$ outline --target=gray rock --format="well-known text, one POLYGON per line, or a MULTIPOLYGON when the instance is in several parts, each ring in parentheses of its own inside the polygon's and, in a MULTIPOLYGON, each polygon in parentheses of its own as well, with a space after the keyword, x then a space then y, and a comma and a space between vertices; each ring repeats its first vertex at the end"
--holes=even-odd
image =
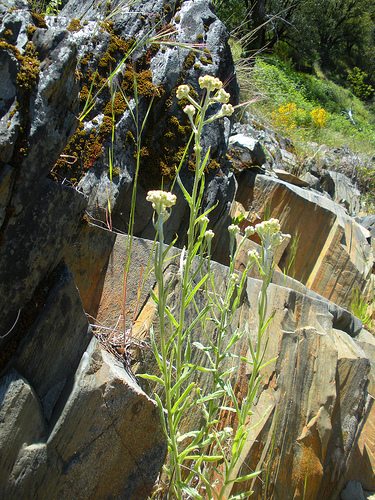
MULTIPOLYGON (((297 291, 271 284, 268 293, 269 313, 276 313, 269 328, 269 338, 265 361, 274 359, 264 370, 262 382, 248 425, 257 424, 250 432, 235 474, 248 469, 256 470, 269 463, 269 492, 284 499, 293 498, 297 490, 303 491, 308 466, 314 473, 309 473, 305 492, 313 498, 336 498, 343 486, 343 477, 349 460, 364 419, 367 397, 366 386, 370 365, 368 357, 349 335, 333 327, 335 320, 328 302, 320 298, 304 295, 303 290, 297 291)), ((227 327, 227 337, 231 338, 232 328, 237 327, 239 321, 247 322, 251 336, 255 342, 257 324, 256 305, 261 284, 259 280, 248 278, 244 299, 234 318, 234 324, 227 327)), ((139 340, 146 340, 152 322, 156 339, 159 334, 154 302, 149 300, 140 313, 133 329, 133 335, 140 335, 139 340)), ((238 358, 230 357, 227 362, 234 367, 232 383, 241 400, 245 393, 244 386, 250 373, 238 358)), ((178 308, 178 289, 176 277, 179 262, 169 261, 165 276, 166 282, 172 281, 168 298, 170 308, 174 311, 178 308)), ((218 263, 211 263, 218 294, 224 292, 228 269, 218 263)), ((231 493, 236 494, 250 487, 255 490, 255 498, 263 498, 262 481, 252 483, 233 485, 231 493)), ((189 412, 184 420, 183 431, 190 430, 200 423, 197 413, 189 412)), ((153 372, 154 362, 150 353, 146 350, 138 370, 153 372)), ((207 358, 200 350, 193 350, 191 362, 207 366, 207 358)), ((250 356, 245 338, 233 349, 233 353, 250 356)), ((221 426, 230 425, 231 417, 225 412, 221 412, 219 417, 221 426)), ((192 332, 192 342, 206 338, 198 328, 192 332)), ((215 335, 215 326, 207 323, 206 333, 211 340, 215 335)), ((195 310, 189 309, 186 313, 187 325, 193 320, 195 310)), ((199 381, 205 391, 206 375, 201 373, 199 381)))
POLYGON ((311 172, 307 172, 301 176, 301 179, 308 183, 310 187, 316 190, 319 190, 320 188, 320 182, 318 178, 310 173, 311 172))
MULTIPOLYGON (((43 192, 17 216, 10 217, 2 231, 3 241, 0 250, 0 312, 2 319, 2 336, 10 330, 18 315, 18 311, 22 310, 31 299, 39 283, 60 261, 77 228, 78 221, 82 217, 86 202, 82 195, 76 191, 48 180, 43 180, 38 184, 44 187, 43 192)), ((5 338, 0 339, 0 346, 12 338, 13 331, 5 338)))
POLYGON ((245 168, 255 165, 261 166, 266 162, 266 157, 260 142, 250 136, 243 134, 234 134, 229 139, 229 143, 228 154, 233 168, 238 172, 242 171, 245 168))
POLYGON ((132 500, 146 499, 165 459, 166 445, 157 407, 140 389, 132 376, 126 371, 121 363, 99 345, 98 341, 94 338, 85 352, 77 369, 69 396, 62 408, 59 417, 47 431, 38 398, 26 380, 13 370, 9 371, 7 376, 2 379, 1 386, 2 403, 0 409, 1 420, 7 423, 1 427, 0 442, 2 446, 0 491, 3 498, 72 498, 93 499, 124 498, 132 500))
POLYGON ((57 453, 63 471, 63 475, 55 475, 47 498, 62 498, 78 496, 83 499, 105 499, 110 494, 113 498, 146 499, 164 461, 166 452, 166 445, 157 407, 140 389, 133 377, 129 375, 120 362, 99 346, 97 340, 93 339, 88 349, 84 354, 75 376, 75 382, 67 402, 47 441, 47 447, 57 453))
POLYGON ((66 384, 70 382, 81 358, 81 354, 86 348, 91 338, 92 333, 82 307, 78 291, 68 268, 62 267, 61 271, 56 278, 56 282, 51 287, 44 305, 40 313, 26 335, 20 343, 12 362, 17 371, 23 375, 31 384, 42 402, 45 418, 50 421, 55 405, 66 384))
MULTIPOLYGON (((175 30, 174 38, 180 46, 166 46, 154 52, 149 62, 145 65, 144 58, 150 47, 146 44, 138 46, 132 55, 133 67, 141 66, 139 71, 151 70, 156 96, 144 128, 142 145, 144 155, 141 159, 138 193, 142 196, 151 188, 155 189, 161 181, 161 172, 165 176, 164 186, 168 188, 171 179, 168 172, 179 164, 170 151, 178 151, 186 144, 190 131, 181 132, 188 122, 186 117, 178 105, 175 95, 176 86, 187 82, 201 97, 202 91, 198 84, 198 77, 207 73, 226 81, 234 70, 232 58, 227 40, 228 34, 224 26, 213 13, 207 1, 196 2, 185 1, 178 12, 178 21, 168 3, 152 0, 142 3, 142 9, 131 12, 126 8, 121 12, 116 13, 117 2, 111 3, 113 28, 118 38, 122 37, 128 40, 134 35, 140 42, 144 36, 150 38, 155 32, 155 17, 161 14, 166 23, 171 22, 175 30), (198 54, 191 51, 189 44, 202 40, 206 53, 198 54), (142 15, 143 9, 147 14, 147 22, 142 15)), ((128 108, 116 119, 116 139, 113 145, 113 168, 117 174, 110 182, 109 175, 108 149, 111 145, 110 133, 101 141, 105 153, 98 156, 79 182, 80 188, 89 199, 88 210, 95 217, 105 221, 110 201, 113 227, 121 231, 127 232, 132 184, 136 167, 134 144, 127 139, 129 131, 136 137, 136 131, 132 115, 128 108)), ((71 35, 78 46, 79 69, 85 73, 88 69, 93 72, 98 68, 98 60, 104 57, 111 42, 111 36, 106 32, 96 34, 95 43, 92 38, 94 23, 103 13, 104 5, 98 9, 94 9, 91 3, 68 2, 56 26, 65 27, 70 23, 69 15, 81 19, 82 27, 71 35), (92 52, 89 62, 84 60, 92 52)), ((204 152, 210 149, 212 159, 219 163, 224 155, 229 135, 229 119, 225 118, 222 122, 214 122, 204 128, 202 138, 204 152)), ((98 130, 103 122, 103 114, 111 97, 106 85, 89 116, 83 121, 86 134, 103 134, 98 130)), ((142 123, 148 111, 150 99, 139 90, 137 104, 130 93, 128 100, 133 113, 138 115, 138 122, 142 123)), ((151 221, 152 210, 142 210, 142 217, 136 228, 136 235, 152 237, 153 229, 151 221)), ((235 80, 231 80, 225 89, 231 93, 233 105, 238 102, 238 87, 235 80)), ((186 186, 190 188, 192 175, 185 164, 180 174, 186 186)), ((179 222, 175 220, 170 230, 173 239, 179 222)), ((181 201, 181 214, 186 213, 186 204, 181 201)), ((114 52, 116 61, 113 65, 120 64, 122 59, 114 52)), ((120 72, 130 71, 123 64, 120 72)), ((182 227, 178 234, 182 234, 185 221, 181 220, 182 227)))
POLYGON ((360 210, 360 201, 361 193, 350 180, 350 179, 343 174, 341 174, 338 172, 329 171, 329 174, 332 179, 334 183, 334 192, 333 197, 334 201, 344 205, 348 210, 351 215, 356 215, 360 210))
POLYGON ((364 227, 371 233, 372 239, 375 239, 375 215, 370 215, 366 216, 356 217, 355 220, 364 227))
POLYGON ((366 500, 364 494, 362 487, 360 483, 352 480, 348 482, 348 483, 341 493, 340 497, 341 499, 342 500, 366 500))
MULTIPOLYGON (((329 300, 346 309, 350 307, 353 285, 362 291, 365 287, 371 272, 374 258, 371 247, 361 228, 342 206, 317 193, 265 175, 257 175, 253 189, 239 189, 236 197, 243 207, 252 207, 247 219, 250 224, 258 223, 266 209, 270 217, 275 217, 281 221, 282 232, 298 239, 295 250, 295 260, 291 272, 297 280, 329 300)), ((278 265, 282 269, 287 269, 291 251, 290 246, 284 253, 278 265)))
POLYGON ((19 454, 22 454, 22 448, 40 440, 46 437, 47 430, 46 423, 43 417, 38 397, 28 382, 18 373, 14 369, 10 369, 7 374, 0 379, 0 419, 1 423, 0 440, 0 444, 2 452, 0 456, 0 497, 7 498, 6 492, 9 479, 13 466, 19 454))

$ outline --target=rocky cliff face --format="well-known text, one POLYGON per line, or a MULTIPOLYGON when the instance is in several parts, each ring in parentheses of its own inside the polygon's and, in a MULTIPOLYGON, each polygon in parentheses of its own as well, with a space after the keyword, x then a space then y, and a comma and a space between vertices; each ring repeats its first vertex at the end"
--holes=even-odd
MULTIPOLYGON (((154 305, 147 294, 154 281, 152 273, 138 298, 139 269, 147 264, 152 246, 146 238, 153 237, 152 211, 144 202, 146 189, 170 186, 190 129, 175 97, 175 88, 186 82, 199 94, 198 76, 209 73, 226 82, 235 105, 239 95, 225 29, 206 0, 167 3, 163 0, 145 0, 132 9, 121 2, 101 3, 70 0, 58 17, 34 15, 27 0, 6 0, 0 3, 0 316, 0 447, 0 496, 7 498, 147 498, 165 459, 166 443, 155 402, 140 388, 130 368, 131 355, 138 362, 133 371, 143 370, 151 358, 147 342, 151 323, 157 328, 154 305), (127 292, 127 318, 136 317, 125 345, 117 327, 124 314, 117 297, 122 297, 127 238, 107 227, 127 232, 132 191, 137 193, 134 243, 127 292), (137 186, 135 182, 137 146, 141 157, 137 186)), ((278 359, 267 367, 252 419, 258 419, 269 406, 267 417, 251 433, 241 461, 242 469, 264 467, 269 469, 269 492, 275 499, 300 498, 325 499, 336 498, 348 479, 360 480, 367 489, 375 489, 372 432, 373 413, 375 341, 348 311, 352 287, 366 288, 373 265, 371 232, 354 220, 344 207, 308 186, 267 168, 267 159, 255 133, 237 124, 230 141, 230 121, 226 119, 207 128, 203 137, 205 150, 210 150, 204 208, 216 205, 210 220, 217 237, 214 243, 217 282, 221 284, 227 271, 227 227, 232 216, 244 213, 243 226, 262 220, 265 208, 295 240, 295 257, 291 266, 293 239, 276 257, 280 271, 274 274, 269 299, 275 317, 268 333, 270 339, 267 357, 278 359), (229 157, 224 156, 229 142, 229 157)), ((170 243, 176 234, 182 245, 186 228, 186 203, 176 187, 178 202, 168 223, 165 237, 170 243)), ((259 282, 256 275, 249 279, 240 315, 255 332, 259 282)), ((291 145, 281 140, 275 168, 293 160, 291 145)), ((232 377, 239 397, 247 374, 240 361, 232 377)), ((192 150, 180 173, 186 185, 190 186, 192 150)), ((255 498, 263 498, 262 482, 254 482, 255 498)), ((278 142, 272 134, 267 140, 270 147, 278 142)), ((229 415, 218 415, 223 426, 229 415)), ((248 249, 259 242, 248 240, 248 249)), ((173 260, 167 272, 173 273, 173 260)))

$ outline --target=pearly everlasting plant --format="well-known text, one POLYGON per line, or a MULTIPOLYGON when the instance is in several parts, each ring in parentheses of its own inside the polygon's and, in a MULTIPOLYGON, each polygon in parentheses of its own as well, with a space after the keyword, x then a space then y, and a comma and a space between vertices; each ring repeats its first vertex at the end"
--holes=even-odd
MULTIPOLYGON (((205 90, 202 102, 198 103, 189 93, 191 88, 187 85, 180 85, 176 93, 177 99, 188 99, 189 104, 183 108, 190 121, 194 135, 195 169, 193 187, 189 192, 177 172, 177 182, 189 206, 189 223, 186 246, 181 251, 177 276, 180 300, 179 307, 170 310, 168 303, 168 295, 171 284, 165 282, 163 268, 170 246, 165 249, 163 227, 176 201, 176 195, 163 191, 149 191, 147 198, 155 211, 153 220, 158 240, 155 255, 154 268, 157 284, 157 293, 151 289, 151 295, 157 305, 160 327, 160 345, 156 343, 152 328, 150 333, 152 346, 160 375, 142 374, 143 378, 159 383, 164 388, 163 401, 155 394, 168 443, 168 461, 164 468, 167 486, 166 498, 179 500, 192 498, 211 499, 235 499, 227 493, 234 481, 242 481, 256 476, 258 472, 246 475, 244 479, 232 478, 247 437, 246 421, 260 380, 259 375, 262 364, 261 350, 252 350, 249 333, 248 337, 252 359, 247 361, 253 365, 247 396, 239 409, 230 381, 230 371, 223 370, 222 365, 226 359, 235 357, 229 348, 247 332, 239 326, 233 328, 232 336, 228 343, 226 338, 236 310, 240 305, 248 271, 253 264, 263 267, 264 253, 249 252, 246 271, 240 274, 234 267, 238 252, 249 236, 256 231, 264 242, 266 252, 277 243, 280 228, 274 220, 252 227, 247 227, 236 248, 236 239, 241 231, 237 224, 229 225, 230 245, 230 263, 224 296, 217 295, 210 256, 214 232, 209 227, 209 215, 214 207, 202 213, 204 186, 204 172, 210 152, 202 159, 201 135, 203 127, 215 120, 232 114, 235 110, 229 102, 230 96, 218 78, 208 75, 199 78, 199 86, 205 90), (217 414, 221 407, 221 400, 225 394, 231 398, 237 415, 238 425, 236 430, 229 427, 219 430, 217 414), (181 435, 180 424, 193 406, 199 408, 204 418, 204 424, 200 428, 181 435), (196 374, 200 370, 211 375, 211 389, 209 394, 203 397, 196 374), (194 349, 202 350, 209 359, 209 366, 198 366, 192 362, 192 353, 194 349), (194 329, 199 327, 203 330, 202 341, 206 337, 207 345, 189 339, 194 329), (219 461, 222 465, 221 478, 218 484, 212 484, 213 474, 219 461), (215 341, 211 340, 204 330, 210 321, 215 325, 215 341), (187 307, 193 307, 197 318, 191 323, 186 324, 187 307), (197 291, 204 292, 205 305, 200 305, 196 299, 197 291), (212 116, 205 118, 210 105, 221 108, 212 116)), ((260 299, 258 346, 265 331, 265 316, 267 312, 266 295, 272 269, 264 267, 264 285, 260 299)))

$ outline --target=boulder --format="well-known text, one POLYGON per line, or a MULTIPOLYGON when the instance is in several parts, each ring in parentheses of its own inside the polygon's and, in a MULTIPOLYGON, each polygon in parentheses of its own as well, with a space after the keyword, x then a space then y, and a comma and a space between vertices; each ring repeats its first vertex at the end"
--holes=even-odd
MULTIPOLYGON (((292 142, 269 128, 257 122, 255 118, 246 110, 243 119, 243 123, 238 123, 234 124, 232 134, 247 137, 247 140, 252 140, 260 144, 264 154, 258 157, 263 160, 262 167, 267 170, 279 169, 288 171, 293 170, 296 166, 296 150, 292 142)), ((256 150, 260 152, 259 146, 256 150)))
MULTIPOLYGON (((369 358, 356 342, 360 327, 355 320, 341 323, 347 331, 340 329, 340 308, 300 285, 299 291, 271 284, 268 292, 269 314, 276 313, 268 330, 269 340, 265 360, 276 359, 264 370, 262 383, 253 409, 254 413, 249 422, 249 427, 261 420, 251 431, 236 473, 262 468, 269 473, 268 491, 274 498, 291 499, 299 492, 303 492, 307 472, 306 494, 311 498, 328 499, 335 498, 344 486, 344 474, 351 460, 353 450, 368 410, 368 397, 366 389, 370 367, 369 358)), ((133 366, 136 373, 156 370, 151 350, 141 346, 149 339, 149 330, 152 323, 156 339, 159 335, 155 304, 150 298, 142 308, 131 328, 132 340, 139 342, 138 363, 133 366)), ((253 340, 256 335, 257 321, 256 304, 261 284, 259 280, 249 277, 242 305, 234 317, 235 325, 239 321, 247 322, 253 340)), ((104 284, 102 324, 122 313, 119 305, 115 314, 107 314, 105 296, 113 290, 121 291, 122 281, 118 272, 111 273, 109 268, 104 284)), ((240 402, 245 393, 248 368, 237 358, 229 358, 228 362, 235 367, 231 381, 240 402)), ((178 306, 178 278, 179 256, 166 264, 165 277, 172 281, 168 300, 172 311, 178 306)), ((133 244, 134 270, 147 265, 152 242, 135 238, 133 244)), ((228 269, 217 263, 212 263, 218 293, 224 293, 228 269)), ((199 412, 190 412, 184 419, 183 431, 190 430, 199 424, 199 412)), ((251 485, 256 491, 254 498, 264 498, 265 477, 251 485)), ((233 354, 248 355, 245 338, 233 347, 233 354)), ((198 350, 194 350, 191 362, 207 366, 206 357, 198 350)), ((221 427, 233 423, 229 414, 223 410, 218 416, 221 427)), ((198 326, 192 333, 192 341, 202 342, 203 335, 198 326)), ((121 244, 113 255, 113 266, 122 261, 121 244)), ((208 390, 208 377, 203 372, 198 379, 204 390, 208 390)), ((129 289, 130 304, 135 299, 137 287, 132 283, 129 289)), ((252 484, 237 483, 243 486, 233 486, 232 493, 238 493, 252 484)), ((211 339, 215 334, 214 326, 207 323, 207 334, 211 339)), ((195 310, 188 309, 186 321, 188 325, 193 319, 195 310)), ((144 388, 149 391, 153 388, 143 381, 144 388)), ((232 327, 228 327, 229 339, 232 327)))
POLYGON ((227 156, 231 163, 231 167, 238 173, 244 169, 256 165, 261 166, 266 162, 266 157, 260 142, 248 135, 242 134, 234 134, 229 139, 229 144, 227 156))
MULTIPOLYGON (((88 78, 82 58, 90 49, 103 58, 110 43, 115 42, 118 59, 125 43, 108 32, 114 26, 109 23, 94 42, 94 30, 104 11, 99 12, 93 2, 72 2, 66 6, 67 11, 87 12, 88 21, 63 17, 35 15, 29 2, 21 0, 6 0, 0 4, 0 89, 2 98, 0 105, 0 310, 2 321, 0 336, 0 445, 0 498, 101 498, 118 497, 139 499, 148 497, 165 458, 166 444, 156 404, 143 393, 131 375, 126 360, 108 352, 93 336, 70 267, 77 281, 87 313, 96 314, 106 269, 115 238, 113 233, 89 225, 83 215, 92 200, 76 188, 78 177, 100 155, 93 124, 81 126, 78 117, 83 108, 84 77, 88 78), (64 151, 70 143, 75 150, 64 151)), ((129 14, 126 23, 130 38, 141 30, 141 22, 133 23, 133 14, 129 14)), ((129 179, 126 173, 120 187, 132 181, 134 161, 132 148, 129 179)), ((166 8, 166 2, 147 2, 155 13, 166 8)), ((212 14, 213 31, 224 29, 212 14)), ((154 90, 148 72, 142 83, 154 90)), ((90 67, 100 70, 99 59, 90 67)), ((146 107, 139 99, 144 117, 146 107)), ((93 114, 102 124, 103 116, 93 114)), ((124 15, 115 20, 121 25, 124 15)), ((224 41, 220 50, 228 50, 224 41)), ((144 35, 150 27, 144 26, 144 35)))
POLYGON ((328 172, 334 183, 334 189, 333 200, 345 206, 349 213, 353 216, 359 213, 361 205, 360 203, 361 193, 357 188, 350 180, 347 176, 338 172, 330 171, 328 172))
MULTIPOLYGON (((229 82, 225 89, 231 94, 231 102, 237 105, 239 92, 236 80, 228 78, 235 72, 228 42, 228 32, 212 11, 210 1, 184 1, 180 7, 172 6, 166 1, 147 0, 139 10, 123 6, 121 2, 112 2, 110 8, 103 4, 95 9, 92 4, 71 0, 64 8, 58 18, 49 20, 55 30, 67 29, 78 48, 78 63, 80 98, 78 113, 83 110, 92 84, 96 93, 95 103, 89 114, 83 116, 80 127, 64 151, 66 157, 76 156, 80 159, 72 167, 62 156, 53 172, 54 177, 66 177, 79 185, 79 189, 88 197, 88 212, 94 218, 123 233, 128 230, 133 183, 137 166, 137 147, 140 153, 140 168, 137 177, 137 218, 134 230, 136 235, 150 238, 154 236, 151 207, 144 201, 147 190, 158 188, 162 183, 169 190, 191 132, 188 119, 176 97, 176 88, 183 83, 190 85, 198 101, 203 92, 198 83, 198 76, 209 74, 229 82), (95 26, 103 17, 104 29, 95 31, 95 26), (115 139, 112 144, 112 111, 115 122, 115 139), (137 83, 137 99, 134 98, 134 77, 137 83), (71 24, 72 17, 77 20, 73 30, 71 24), (97 80, 93 82, 92 76, 98 70, 97 80), (142 127, 142 141, 137 127, 142 127), (109 149, 113 160, 110 168, 109 149), (109 78, 116 69, 117 75, 109 78)), ((221 169, 229 136, 230 120, 225 118, 205 127, 202 137, 204 153, 210 148, 210 157, 207 168, 206 209, 218 202, 216 218, 228 213, 228 205, 232 200, 234 182, 231 172, 221 169)), ((178 245, 183 244, 186 230, 186 203, 181 196, 173 221, 166 223, 166 239, 171 241, 178 235, 178 245)), ((186 187, 191 190, 192 182, 191 164, 186 161, 180 173, 186 187)), ((193 161, 191 148, 188 159, 193 161)), ((181 194, 175 186, 176 195, 181 194)))
POLYGON ((166 446, 156 404, 142 392, 132 376, 124 367, 122 363, 101 347, 95 337, 83 355, 74 377, 68 398, 51 425, 47 427, 40 403, 31 386, 13 369, 1 381, 2 402, 0 410, 1 419, 7 423, 0 433, 2 448, 1 469, 2 479, 0 489, 2 498, 41 498, 50 499, 59 498, 106 499, 110 497, 146 500, 165 458, 166 446))
POLYGON ((365 500, 364 492, 360 483, 356 481, 349 481, 345 488, 341 493, 340 498, 342 500, 365 500))
POLYGON ((308 182, 307 182, 296 176, 284 170, 276 169, 273 170, 273 171, 279 179, 301 187, 307 187, 309 186, 308 182))
POLYGON ((320 183, 319 179, 310 172, 309 171, 305 173, 300 177, 300 178, 308 184, 311 188, 316 190, 320 190, 320 183))
POLYGON ((295 256, 289 270, 289 274, 312 290, 344 308, 349 308, 351 303, 353 287, 357 287, 361 291, 365 288, 373 263, 373 255, 371 247, 359 225, 347 213, 343 207, 316 193, 264 175, 257 175, 253 188, 239 189, 237 193, 237 201, 245 207, 252 207, 244 224, 254 224, 261 221, 265 210, 269 216, 280 220, 282 232, 292 236, 292 242, 284 253, 279 263, 280 269, 287 271, 289 260, 295 256))

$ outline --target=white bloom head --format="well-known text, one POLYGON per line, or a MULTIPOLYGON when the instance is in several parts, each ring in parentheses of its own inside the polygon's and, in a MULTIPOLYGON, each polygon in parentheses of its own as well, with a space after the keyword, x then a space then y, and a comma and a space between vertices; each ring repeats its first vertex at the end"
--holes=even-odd
POLYGON ((188 96, 190 89, 188 85, 180 85, 177 89, 176 94, 178 99, 181 99, 188 96))
MULTIPOLYGON (((159 215, 166 211, 166 208, 170 208, 172 206, 176 203, 176 195, 172 194, 172 193, 159 190, 154 190, 148 192, 146 199, 147 201, 152 202, 152 206, 159 215)), ((165 213, 162 217, 163 221, 167 219, 165 213)))
POLYGON ((280 229, 280 224, 278 220, 273 218, 272 218, 267 221, 263 221, 262 223, 256 224, 255 229, 259 236, 265 238, 270 235, 279 233, 281 228, 280 229))
POLYGON ((209 242, 213 239, 214 235, 214 232, 212 230, 208 230, 206 231, 204 236, 207 241, 208 242, 209 242))
POLYGON ((259 254, 256 250, 252 249, 247 252, 248 260, 248 261, 252 263, 253 261, 258 259, 260 258, 259 254))
POLYGON ((201 228, 205 226, 205 225, 207 226, 209 222, 209 220, 207 216, 204 216, 199 219, 199 223, 201 227, 201 228))
POLYGON ((185 106, 184 110, 183 110, 189 117, 191 120, 194 115, 196 111, 196 110, 194 106, 190 104, 190 105, 185 106))
POLYGON ((234 109, 232 105, 230 104, 223 104, 222 108, 221 109, 221 115, 224 116, 230 116, 234 113, 234 109))
POLYGON ((253 226, 247 226, 245 229, 244 234, 245 232, 245 237, 248 237, 254 234, 255 232, 255 230, 253 226))
POLYGON ((234 283, 232 284, 237 284, 239 281, 239 275, 237 273, 233 273, 231 274, 230 275, 230 282, 234 283))
POLYGON ((234 235, 239 233, 240 231, 240 230, 239 226, 235 224, 231 224, 228 228, 229 233, 234 235))
POLYGON ((222 88, 223 84, 220 79, 217 78, 210 75, 207 75, 199 77, 199 84, 202 89, 206 88, 208 93, 209 93, 213 90, 217 89, 218 90, 222 88))
POLYGON ((228 103, 231 95, 222 88, 216 93, 215 97, 214 95, 214 100, 221 103, 228 103))

